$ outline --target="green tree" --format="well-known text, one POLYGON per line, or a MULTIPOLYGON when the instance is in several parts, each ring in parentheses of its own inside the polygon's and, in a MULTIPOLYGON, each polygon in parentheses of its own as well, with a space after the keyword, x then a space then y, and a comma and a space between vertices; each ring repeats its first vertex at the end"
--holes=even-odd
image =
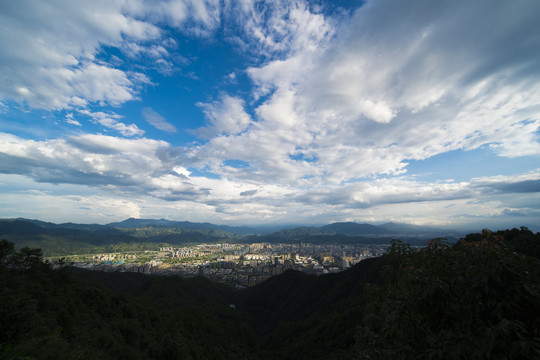
POLYGON ((42 259, 42 252, 40 248, 36 248, 25 247, 16 252, 12 256, 12 261, 15 266, 19 266, 26 270, 38 267, 39 265, 43 264, 42 259))
POLYGON ((369 288, 362 324, 359 328, 357 339, 359 358, 367 359, 540 359, 540 264, 538 260, 511 251, 509 246, 491 233, 485 232, 479 237, 473 237, 451 246, 439 240, 431 242, 427 248, 413 252, 399 244, 395 245, 387 256, 389 264, 384 273, 385 283, 381 286, 373 286, 369 288))
POLYGON ((14 244, 5 239, 1 239, 3 240, 0 240, 0 265, 7 263, 8 260, 14 250, 14 244))

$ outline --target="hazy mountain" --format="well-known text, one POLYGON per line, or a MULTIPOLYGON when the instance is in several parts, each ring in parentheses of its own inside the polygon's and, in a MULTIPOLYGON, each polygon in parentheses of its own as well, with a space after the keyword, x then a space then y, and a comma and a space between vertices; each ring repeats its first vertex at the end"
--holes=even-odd
POLYGON ((443 236, 461 236, 465 233, 455 230, 445 229, 407 224, 390 222, 377 226, 392 232, 396 234, 414 234, 430 236, 443 236))
POLYGON ((172 227, 177 226, 178 222, 166 220, 167 219, 140 219, 130 218, 119 222, 115 222, 105 225, 110 227, 125 228, 140 228, 148 226, 161 226, 172 227))
POLYGON ((17 218, 15 219, 4 219, 0 221, 14 222, 18 222, 20 227, 27 229, 33 228, 35 231, 40 232, 44 229, 62 229, 85 230, 89 230, 91 231, 108 229, 105 225, 93 224, 82 224, 70 223, 72 222, 58 224, 50 222, 47 222, 35 219, 17 218), (35 226, 27 225, 31 224, 35 226))
POLYGON ((129 218, 129 219, 119 222, 110 223, 105 226, 120 228, 140 228, 149 226, 162 227, 176 227, 186 229, 217 230, 229 232, 229 233, 242 235, 263 233, 262 229, 258 229, 254 227, 218 225, 210 223, 201 223, 186 221, 174 221, 163 219, 141 219, 129 218))
POLYGON ((211 243, 227 241, 236 241, 248 235, 254 234, 257 230, 252 228, 223 226, 206 223, 178 222, 166 220, 138 219, 128 219, 122 222, 105 225, 89 224, 76 224, 72 223, 56 224, 37 220, 21 219, 0 219, 0 236, 16 244, 18 248, 27 247, 38 247, 42 249, 45 256, 54 256, 97 252, 128 251, 136 248, 140 250, 155 249, 158 244, 181 246, 185 244, 202 243, 211 243))
MULTIPOLYGON (((140 219, 130 218, 120 222, 110 223, 106 225, 65 223, 61 224, 19 218, 0 220, 0 235, 10 234, 19 236, 19 241, 31 242, 41 241, 51 241, 51 236, 56 237, 66 244, 72 242, 107 245, 117 242, 160 242, 172 244, 180 244, 188 242, 213 242, 225 239, 232 239, 253 242, 293 242, 300 241, 316 243, 355 243, 379 240, 386 238, 405 238, 409 241, 438 237, 457 238, 462 235, 454 231, 397 223, 388 223, 377 226, 365 223, 361 224, 353 222, 338 222, 319 227, 311 226, 300 226, 296 227, 273 225, 255 227, 218 225, 209 223, 201 223, 186 221, 174 221, 163 219, 140 219), (21 237, 25 234, 33 236, 21 237)), ((48 246, 44 243, 41 247, 48 251, 48 246)))
POLYGON ((15 234, 37 234, 43 232, 43 227, 39 225, 33 223, 33 222, 20 219, 2 219, 0 222, 0 235, 15 234))
POLYGON ((381 240, 387 242, 393 238, 401 238, 414 245, 424 244, 426 240, 438 237, 442 237, 446 238, 451 242, 457 240, 464 234, 453 230, 433 228, 413 225, 394 223, 388 223, 377 226, 365 223, 361 224, 353 222, 337 222, 331 224, 319 227, 312 227, 302 226, 290 229, 281 230, 267 235, 256 237, 251 237, 247 240, 254 242, 298 242, 300 241, 312 243, 379 243, 381 240))
POLYGON ((375 235, 390 234, 394 233, 393 231, 369 224, 360 224, 353 222, 338 222, 321 227, 320 230, 327 233, 333 233, 347 235, 375 235))

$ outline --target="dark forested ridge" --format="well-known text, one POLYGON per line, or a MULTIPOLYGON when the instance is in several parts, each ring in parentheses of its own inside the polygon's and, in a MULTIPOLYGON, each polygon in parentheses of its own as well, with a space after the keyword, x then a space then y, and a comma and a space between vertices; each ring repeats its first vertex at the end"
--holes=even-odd
POLYGON ((540 359, 540 270, 539 251, 540 235, 523 228, 501 231, 470 234, 453 245, 434 239, 425 248, 415 249, 396 240, 387 255, 363 261, 343 272, 316 277, 293 271, 288 271, 256 286, 241 291, 200 278, 158 277, 132 273, 105 273, 66 268, 55 271, 42 261, 40 249, 24 248, 17 251, 9 241, 3 240, 0 245, 0 359, 62 359, 85 358, 118 359, 448 359, 540 359))

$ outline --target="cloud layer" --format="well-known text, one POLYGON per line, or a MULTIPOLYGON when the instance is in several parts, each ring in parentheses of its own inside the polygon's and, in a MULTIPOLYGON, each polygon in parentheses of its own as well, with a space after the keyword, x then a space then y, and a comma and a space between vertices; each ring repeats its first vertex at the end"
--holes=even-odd
MULTIPOLYGON (((409 173, 408 163, 459 150, 483 149, 508 158, 540 155, 540 23, 536 18, 540 8, 538 1, 469 1, 387 0, 369 1, 350 11, 304 1, 225 1, 165 0, 156 2, 111 0, 103 1, 54 0, 40 3, 25 0, 3 4, 0 18, 0 66, 0 116, 5 109, 18 109, 22 112, 43 111, 54 114, 77 130, 59 138, 29 139, 5 132, 0 133, 0 172, 10 179, 22 176, 38 184, 66 184, 97 189, 93 199, 104 199, 108 193, 115 204, 135 196, 147 207, 129 205, 133 214, 159 214, 160 208, 173 215, 193 207, 192 215, 219 221, 291 221, 326 222, 334 220, 399 221, 446 224, 491 219, 535 218, 540 210, 531 199, 538 200, 540 172, 536 165, 510 176, 472 177, 466 181, 443 179, 431 182, 418 180, 409 173), (145 88, 161 86, 152 76, 171 76, 187 62, 181 55, 183 39, 226 43, 246 60, 227 72, 229 81, 191 105, 205 117, 206 122, 186 130, 171 124, 157 107, 145 105, 145 88), (187 143, 150 139, 148 125, 172 136, 189 131, 199 140, 187 143), (128 102, 141 102, 143 123, 119 113, 128 102), (88 120, 102 131, 94 134, 85 126, 88 120)), ((49 198, 54 191, 48 189, 39 199, 49 198)))
POLYGON ((127 56, 141 60, 148 58, 163 70, 173 66, 169 57, 171 47, 175 47, 175 42, 161 26, 166 25, 191 33, 203 35, 216 27, 219 22, 219 1, 205 1, 179 0, 152 2, 141 0, 128 1, 118 0, 98 0, 90 2, 79 0, 55 0, 44 2, 23 0, 3 4, 0 14, 0 43, 5 50, 0 55, 0 98, 13 100, 24 106, 53 110, 83 107, 94 103, 118 106, 128 101, 138 98, 141 87, 150 82, 148 76, 124 64, 116 64, 117 57, 109 59, 104 53, 103 47, 117 48, 127 56))
MULTIPOLYGON (((333 183, 339 183, 378 174, 399 174, 405 171, 408 160, 422 160, 444 152, 461 149, 470 150, 487 144, 501 156, 539 155, 540 151, 538 139, 540 100, 536 95, 540 90, 540 70, 535 59, 540 58, 540 27, 532 14, 537 11, 524 11, 524 6, 539 7, 531 2, 503 2, 479 1, 474 3, 449 1, 433 4, 422 1, 380 1, 366 3, 336 30, 332 41, 316 49, 305 47, 302 51, 292 50, 287 58, 272 61, 262 66, 248 69, 248 73, 255 84, 255 96, 268 96, 265 101, 254 109, 258 116, 257 121, 247 132, 234 136, 213 138, 203 149, 204 154, 223 154, 223 161, 234 158, 251 165, 237 176, 245 177, 249 173, 278 175, 287 182, 309 176, 333 183)), ((215 172, 228 171, 214 165, 215 172)), ((212 163, 224 164, 213 157, 212 163)))

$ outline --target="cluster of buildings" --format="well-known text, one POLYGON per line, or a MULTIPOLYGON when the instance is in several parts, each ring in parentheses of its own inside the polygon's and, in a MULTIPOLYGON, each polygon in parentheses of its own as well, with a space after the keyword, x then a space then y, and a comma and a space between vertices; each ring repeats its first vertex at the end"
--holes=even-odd
POLYGON ((298 245, 261 243, 253 244, 225 244, 202 244, 192 247, 177 248, 169 247, 162 247, 155 251, 146 251, 139 255, 131 253, 98 254, 85 261, 74 262, 73 265, 93 270, 108 271, 139 272, 147 274, 175 275, 186 276, 204 276, 216 281, 232 284, 240 288, 255 285, 273 276, 278 275, 290 269, 301 271, 310 274, 318 275, 337 272, 346 269, 364 259, 382 255, 389 245, 324 245, 302 244, 298 245), (146 261, 137 261, 142 258, 146 261))

